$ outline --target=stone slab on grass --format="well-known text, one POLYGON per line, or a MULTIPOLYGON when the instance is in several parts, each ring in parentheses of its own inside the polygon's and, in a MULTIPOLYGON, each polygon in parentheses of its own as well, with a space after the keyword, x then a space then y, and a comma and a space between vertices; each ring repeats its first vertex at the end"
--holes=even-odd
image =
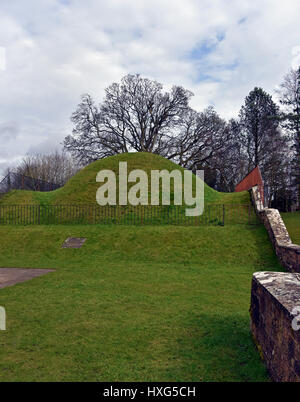
POLYGON ((28 280, 44 275, 50 272, 54 272, 56 270, 48 269, 33 269, 13 268, 0 268, 0 288, 4 288, 10 286, 12 286, 18 283, 27 281, 28 280))
POLYGON ((62 248, 81 248, 84 243, 86 240, 86 238, 80 238, 70 237, 66 239, 62 246, 62 248))

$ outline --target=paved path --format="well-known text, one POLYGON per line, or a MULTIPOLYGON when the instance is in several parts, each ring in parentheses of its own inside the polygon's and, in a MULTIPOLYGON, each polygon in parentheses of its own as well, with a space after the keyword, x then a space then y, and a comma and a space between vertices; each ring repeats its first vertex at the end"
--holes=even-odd
POLYGON ((32 269, 12 268, 0 268, 0 288, 2 288, 15 285, 15 284, 29 280, 46 274, 50 272, 53 272, 55 270, 47 269, 32 269))

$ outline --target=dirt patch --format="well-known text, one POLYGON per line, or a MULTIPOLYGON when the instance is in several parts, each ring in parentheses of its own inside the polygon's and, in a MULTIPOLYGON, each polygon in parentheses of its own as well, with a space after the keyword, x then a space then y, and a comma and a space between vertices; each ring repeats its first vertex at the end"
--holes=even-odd
POLYGON ((0 288, 4 288, 10 286, 12 286, 18 283, 27 281, 28 280, 44 275, 50 272, 54 272, 54 270, 48 269, 32 269, 12 268, 0 268, 0 288))

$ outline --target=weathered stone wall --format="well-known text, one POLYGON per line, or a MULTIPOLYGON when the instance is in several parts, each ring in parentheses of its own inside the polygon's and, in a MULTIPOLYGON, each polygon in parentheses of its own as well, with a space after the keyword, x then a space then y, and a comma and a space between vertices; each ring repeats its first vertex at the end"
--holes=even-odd
POLYGON ((283 266, 290 272, 300 272, 300 246, 296 244, 293 244, 291 240, 285 225, 278 210, 269 208, 264 208, 260 196, 259 192, 255 186, 250 191, 251 196, 256 212, 266 228, 278 258, 283 266))
POLYGON ((299 314, 300 323, 300 274, 295 272, 300 272, 300 246, 292 243, 288 232, 278 210, 264 207, 258 188, 254 187, 249 191, 257 214, 265 226, 278 258, 282 265, 291 273, 273 272, 259 272, 254 274, 252 282, 250 315, 251 319, 251 330, 256 344, 260 353, 264 360, 271 377, 275 381, 285 381, 300 382, 300 326, 295 318, 299 314))
POLYGON ((264 360, 271 378, 275 381, 281 382, 285 381, 300 382, 300 326, 297 318, 300 318, 300 274, 273 272, 258 272, 253 274, 252 285, 250 314, 251 318, 251 329, 255 342, 260 353, 264 360))

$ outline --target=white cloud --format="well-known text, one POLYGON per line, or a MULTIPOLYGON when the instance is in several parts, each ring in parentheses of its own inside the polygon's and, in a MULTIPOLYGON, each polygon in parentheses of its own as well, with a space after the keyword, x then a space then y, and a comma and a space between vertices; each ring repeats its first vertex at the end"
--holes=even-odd
POLYGON ((0 72, 0 154, 1 164, 10 164, 29 151, 45 151, 57 148, 65 135, 71 131, 70 115, 74 111, 82 93, 89 92, 98 102, 104 97, 104 88, 127 73, 138 73, 161 82, 168 88, 175 83, 193 91, 195 95, 191 103, 194 108, 200 110, 212 103, 223 117, 229 118, 236 115, 245 97, 254 86, 261 86, 271 94, 290 67, 300 63, 300 41, 298 17, 300 13, 300 2, 296 0, 244 0, 184 0, 151 0, 96 0, 78 1, 46 0, 42 2, 17 0, 1 4, 0 21, 0 47, 6 48, 6 70, 0 72), (7 139, 7 131, 1 135, 1 127, 12 127, 15 134, 7 139))
POLYGON ((300 66, 300 45, 298 46, 293 47, 291 52, 292 56, 292 68, 296 69, 296 68, 300 66))
POLYGON ((6 69, 6 49, 4 47, 0 47, 0 71, 5 71, 6 69))

